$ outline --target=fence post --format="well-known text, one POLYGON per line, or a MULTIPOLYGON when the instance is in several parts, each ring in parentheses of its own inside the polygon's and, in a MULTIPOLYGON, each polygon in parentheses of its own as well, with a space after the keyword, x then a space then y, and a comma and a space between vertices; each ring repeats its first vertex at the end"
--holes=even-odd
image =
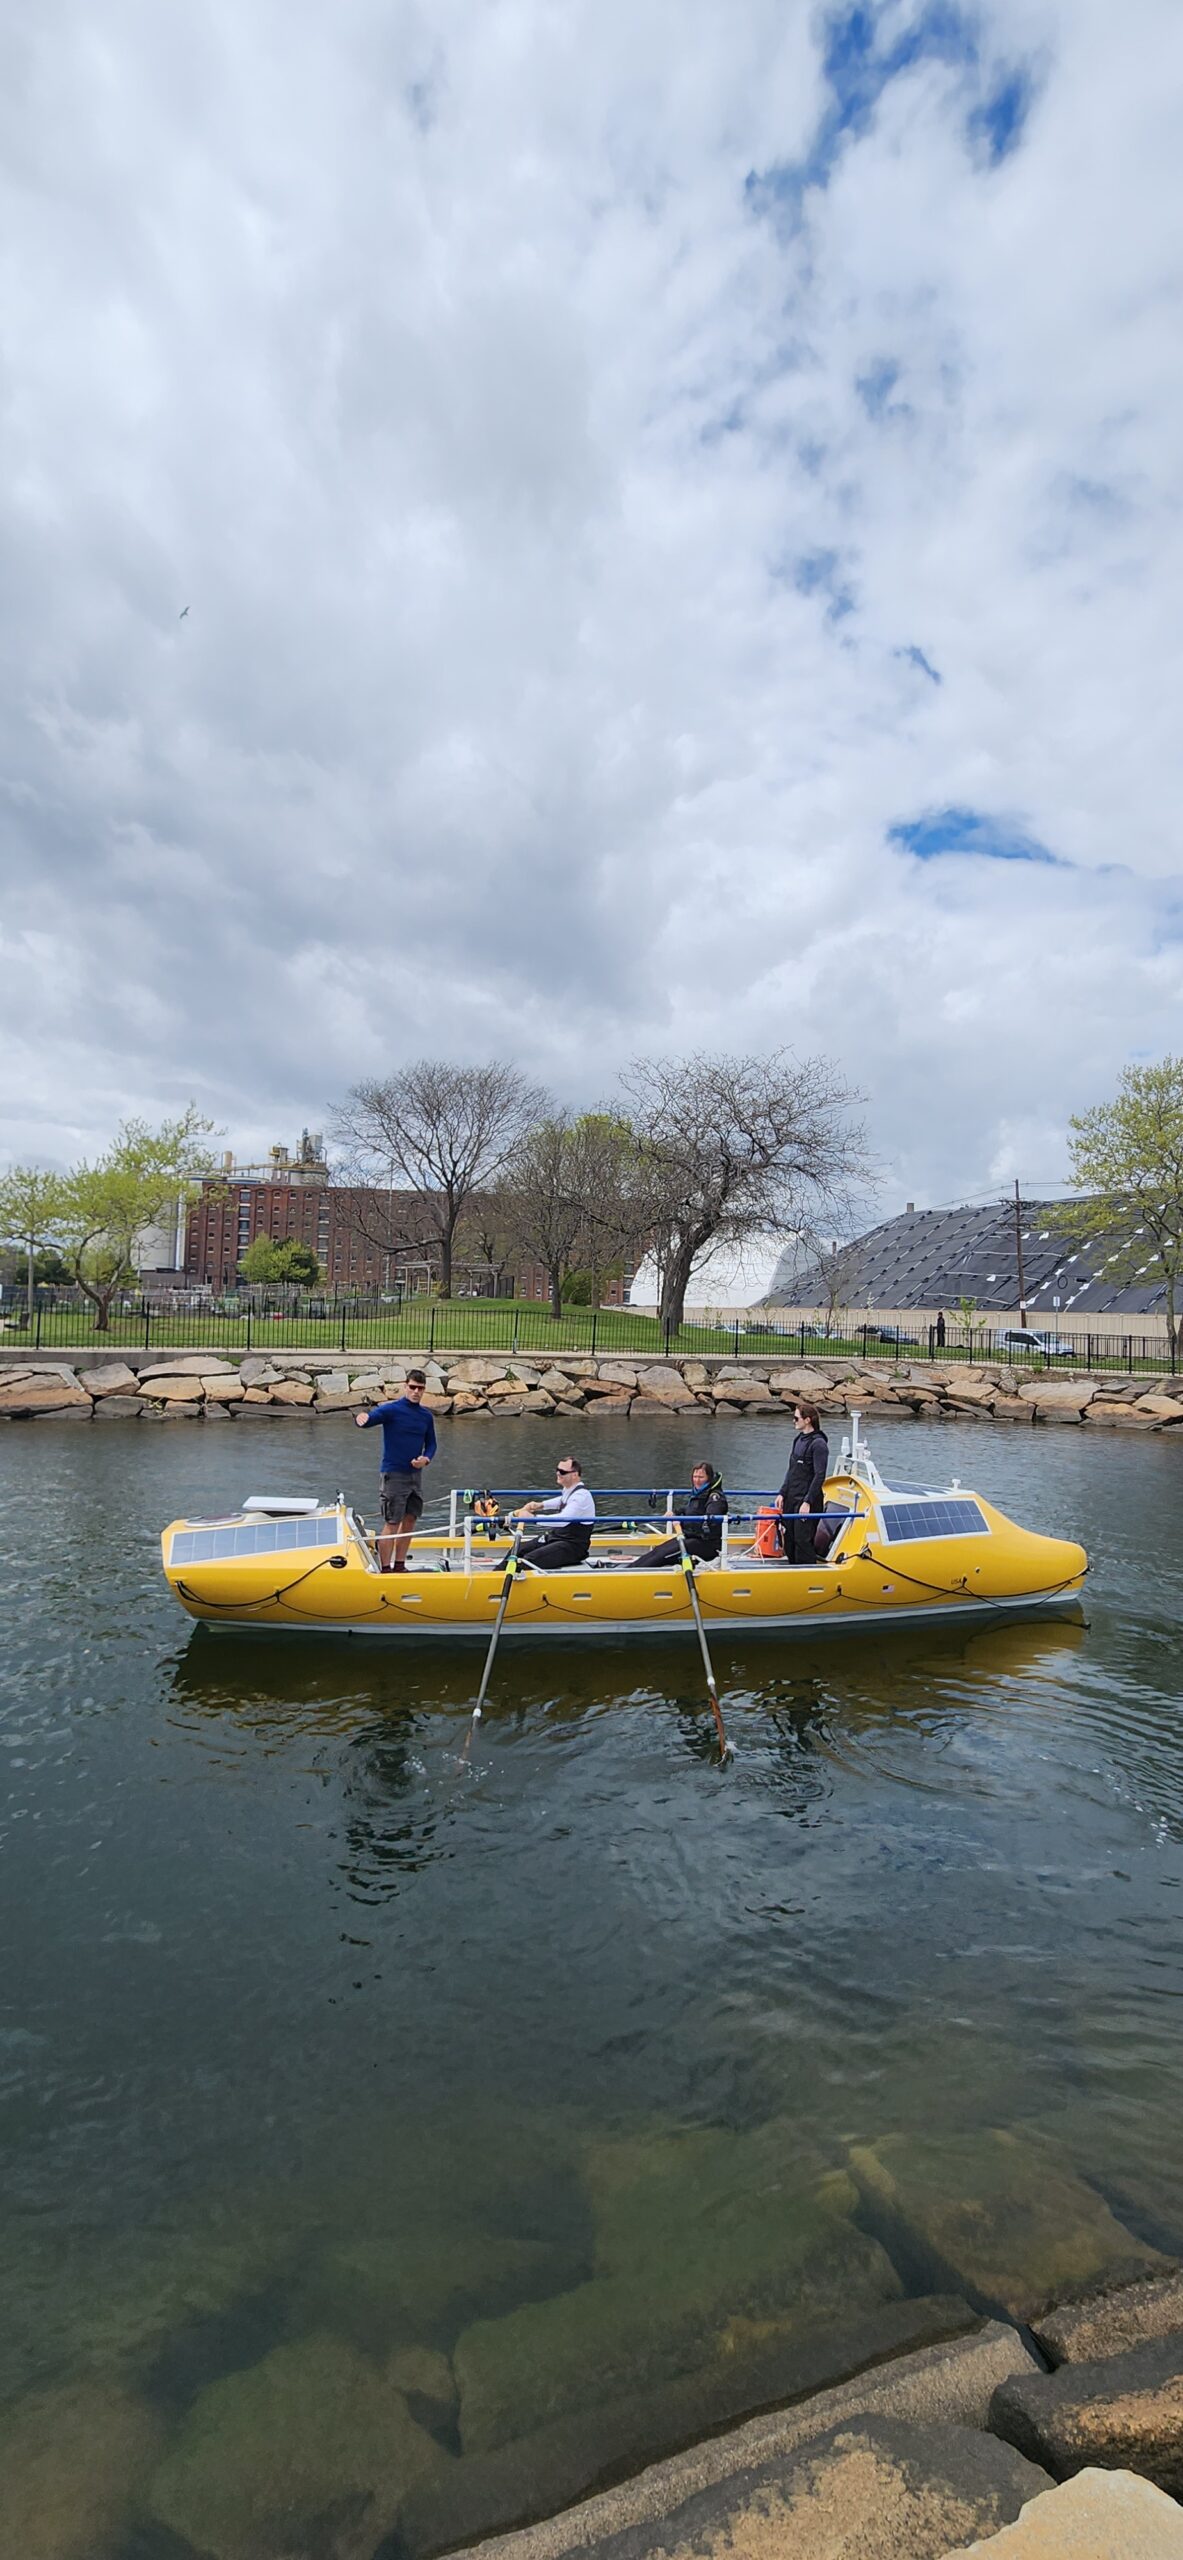
POLYGON ((733 1334, 733 1353, 735 1357, 738 1357, 740 1345, 740 1330, 738 1318, 734 1321, 733 1334))
POLYGON ((519 1313, 515 1303, 511 1347, 511 1354, 517 1354, 519 1347, 519 1313))
POLYGON ((246 1321, 246 1349, 249 1354, 251 1348, 252 1336, 252 1326, 253 1306, 248 1302, 246 1321))
POLYGON ((150 1334, 151 1314, 150 1307, 145 1302, 144 1313, 144 1350, 147 1351, 150 1347, 150 1334))
POLYGON ((428 1353, 430 1357, 434 1352, 435 1339, 436 1303, 433 1298, 431 1302, 429 1325, 429 1334, 428 1353))
POLYGON ((340 1323, 340 1350, 343 1355, 346 1349, 346 1314, 344 1305, 342 1303, 340 1323))
POLYGON ((804 1360, 805 1350, 805 1322, 803 1317, 799 1324, 800 1355, 804 1360))
POLYGON ((599 1310, 598 1305, 593 1305, 590 1344, 591 1353, 595 1354, 597 1347, 598 1325, 598 1318, 599 1310))
POLYGON ((36 1305, 36 1317, 35 1346, 38 1350, 41 1346, 42 1330, 42 1306, 39 1298, 36 1305))

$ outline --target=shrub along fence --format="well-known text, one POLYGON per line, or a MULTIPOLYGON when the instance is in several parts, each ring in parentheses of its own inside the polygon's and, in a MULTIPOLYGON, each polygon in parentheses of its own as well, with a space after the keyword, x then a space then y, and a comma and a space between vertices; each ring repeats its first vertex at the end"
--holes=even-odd
POLYGON ((943 1343, 934 1324, 877 1326, 873 1319, 837 1330, 775 1313, 721 1322, 692 1319, 675 1328, 632 1309, 569 1307, 555 1320, 546 1305, 530 1302, 411 1299, 395 1304, 377 1299, 260 1292, 196 1306, 181 1293, 121 1295, 112 1307, 108 1329, 96 1333, 93 1306, 80 1293, 40 1292, 31 1325, 24 1302, 9 1296, 0 1310, 0 1341, 40 1349, 208 1349, 231 1355, 262 1348, 297 1351, 527 1354, 571 1351, 796 1358, 843 1358, 977 1364, 988 1360, 1023 1369, 1174 1373, 1176 1356, 1164 1336, 1094 1330, 1031 1335, 1029 1344, 989 1323, 969 1329, 947 1324, 943 1343))

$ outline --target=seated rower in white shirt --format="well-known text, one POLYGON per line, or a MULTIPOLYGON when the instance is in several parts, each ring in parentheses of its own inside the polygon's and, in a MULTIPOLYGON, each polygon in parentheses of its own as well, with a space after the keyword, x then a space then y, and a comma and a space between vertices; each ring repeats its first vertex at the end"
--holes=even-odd
POLYGON ((553 1498, 528 1503, 512 1516, 517 1521, 542 1514, 554 1523, 543 1536, 529 1541, 519 1549, 522 1559, 538 1570, 553 1570, 585 1561, 590 1551, 592 1528, 596 1517, 594 1497, 583 1482, 580 1464, 569 1455, 555 1465, 559 1491, 553 1498))

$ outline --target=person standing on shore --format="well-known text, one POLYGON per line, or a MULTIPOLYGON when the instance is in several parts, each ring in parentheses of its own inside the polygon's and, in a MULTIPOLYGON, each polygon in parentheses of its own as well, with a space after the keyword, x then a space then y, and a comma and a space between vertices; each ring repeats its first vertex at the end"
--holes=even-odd
POLYGON ((829 1463, 828 1441, 821 1429, 819 1413, 814 1405, 798 1402, 795 1408, 796 1433, 780 1495, 782 1514, 782 1546, 787 1563, 803 1566, 814 1563, 817 1516, 823 1511, 824 1485, 829 1463))
POLYGON ((354 1416, 358 1429, 381 1425, 383 1432, 380 1484, 383 1525, 376 1543, 380 1571, 404 1571, 415 1523, 423 1511, 422 1472, 436 1455, 437 1443, 433 1413, 422 1404, 427 1380, 422 1371, 414 1369, 407 1374, 403 1396, 372 1407, 354 1416))

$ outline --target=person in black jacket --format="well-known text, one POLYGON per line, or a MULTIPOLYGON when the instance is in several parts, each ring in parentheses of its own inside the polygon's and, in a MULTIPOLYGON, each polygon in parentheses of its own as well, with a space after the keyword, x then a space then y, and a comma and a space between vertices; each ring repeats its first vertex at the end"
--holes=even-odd
MULTIPOLYGON (((687 1552, 697 1561, 708 1562, 718 1558, 722 1544, 722 1521, 729 1511, 721 1476, 708 1462, 699 1462, 693 1467, 690 1493, 677 1505, 687 1552)), ((664 1570, 680 1562, 682 1549, 679 1539, 672 1538, 627 1560, 628 1565, 664 1570)))
POLYGON ((780 1495, 782 1510, 782 1544, 787 1563, 806 1566, 815 1562, 816 1521, 824 1506, 824 1485, 829 1463, 828 1445, 816 1407, 799 1401, 795 1408, 796 1433, 780 1495))

